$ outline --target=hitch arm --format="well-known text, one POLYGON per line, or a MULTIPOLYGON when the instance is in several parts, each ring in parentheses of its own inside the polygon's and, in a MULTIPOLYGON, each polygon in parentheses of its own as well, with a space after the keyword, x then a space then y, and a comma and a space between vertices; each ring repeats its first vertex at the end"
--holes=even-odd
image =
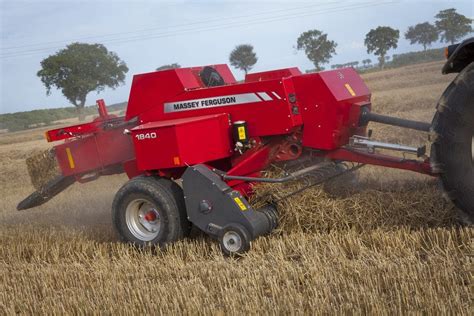
POLYGON ((364 164, 381 166, 390 168, 408 170, 432 176, 438 176, 432 169, 428 158, 425 161, 405 159, 382 154, 364 152, 359 150, 355 150, 346 148, 341 148, 333 151, 318 153, 323 157, 335 160, 350 161, 364 164))

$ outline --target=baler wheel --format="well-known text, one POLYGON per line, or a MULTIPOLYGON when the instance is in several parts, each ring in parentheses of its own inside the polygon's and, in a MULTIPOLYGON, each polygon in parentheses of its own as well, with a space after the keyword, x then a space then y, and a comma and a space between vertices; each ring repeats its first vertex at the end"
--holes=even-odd
POLYGON ((218 238, 221 250, 225 256, 230 256, 239 255, 247 252, 250 248, 250 234, 246 228, 239 224, 230 224, 220 231, 218 238))
POLYGON ((467 224, 474 224, 474 63, 470 63, 454 80, 445 91, 438 104, 436 113, 432 124, 432 128, 436 135, 432 148, 432 162, 434 170, 440 172, 440 176, 443 187, 448 196, 461 212, 460 220, 467 224))
POLYGON ((190 223, 187 221, 186 212, 182 190, 177 184, 170 180, 162 178, 150 177, 137 177, 127 182, 117 193, 113 202, 112 211, 113 222, 116 230, 122 241, 130 243, 139 246, 144 246, 150 244, 155 244, 161 246, 178 240, 184 237, 189 233, 190 227, 190 223))

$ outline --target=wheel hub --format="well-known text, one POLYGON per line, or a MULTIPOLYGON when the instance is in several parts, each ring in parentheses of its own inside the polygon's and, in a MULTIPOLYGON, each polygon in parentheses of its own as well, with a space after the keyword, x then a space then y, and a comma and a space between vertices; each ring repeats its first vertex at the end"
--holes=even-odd
POLYGON ((147 200, 143 199, 137 199, 130 202, 127 207, 126 212, 126 222, 129 230, 134 237, 143 241, 150 241, 156 238, 160 231, 161 227, 160 214, 158 210, 154 204, 147 200))
POLYGON ((223 244, 226 249, 230 252, 237 252, 241 249, 242 245, 242 240, 239 234, 233 231, 229 231, 224 234, 223 239, 223 244))
POLYGON ((153 209, 149 211, 145 214, 144 219, 149 222, 154 222, 156 219, 158 215, 156 211, 156 210, 153 209))

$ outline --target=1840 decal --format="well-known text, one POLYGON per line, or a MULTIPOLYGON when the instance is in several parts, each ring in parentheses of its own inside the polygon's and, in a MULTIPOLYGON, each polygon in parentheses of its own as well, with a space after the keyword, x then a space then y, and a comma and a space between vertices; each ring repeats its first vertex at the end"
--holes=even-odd
POLYGON ((134 136, 138 139, 136 140, 154 139, 158 137, 157 136, 156 132, 152 132, 148 133, 137 134, 134 136))

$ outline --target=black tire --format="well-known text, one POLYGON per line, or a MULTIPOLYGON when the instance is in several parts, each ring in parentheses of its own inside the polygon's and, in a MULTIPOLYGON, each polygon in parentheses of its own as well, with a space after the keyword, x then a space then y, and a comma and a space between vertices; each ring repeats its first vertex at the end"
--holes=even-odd
POLYGON ((162 178, 152 177, 138 177, 130 180, 118 191, 114 199, 112 209, 112 217, 115 229, 122 241, 139 246, 151 245, 156 245, 163 246, 188 236, 191 226, 187 218, 183 194, 182 190, 177 184, 170 180, 162 178), (149 220, 146 216, 151 215, 155 217, 149 220))
POLYGON ((221 250, 225 256, 231 256, 240 255, 250 250, 250 235, 246 228, 239 224, 230 224, 220 231, 218 238, 221 250))
POLYGON ((448 196, 461 212, 461 218, 465 223, 472 224, 474 220, 474 150, 473 146, 474 136, 474 63, 470 63, 453 81, 444 92, 438 104, 436 113, 432 123, 432 129, 436 134, 432 149, 432 163, 434 170, 439 172, 443 187, 448 196))

